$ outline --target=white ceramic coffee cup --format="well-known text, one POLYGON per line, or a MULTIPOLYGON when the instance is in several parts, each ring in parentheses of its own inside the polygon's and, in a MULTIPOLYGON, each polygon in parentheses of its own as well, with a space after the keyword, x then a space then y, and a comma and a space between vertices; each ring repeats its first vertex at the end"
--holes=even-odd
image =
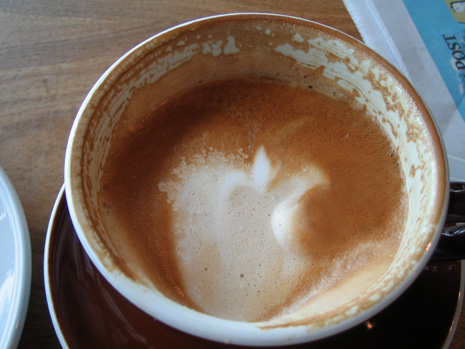
POLYGON ((154 36, 131 50, 106 71, 94 86, 84 101, 76 117, 68 142, 65 165, 65 186, 71 218, 83 247, 100 272, 127 299, 152 316, 182 331, 211 340, 228 343, 254 345, 284 345, 312 341, 336 334, 360 323, 382 310, 406 290, 421 271, 431 256, 443 226, 448 201, 448 174, 443 145, 434 122, 423 102, 408 81, 391 65, 360 42, 335 30, 310 21, 286 16, 267 14, 231 14, 202 19, 183 24, 154 36), (121 116, 136 115, 134 120, 126 120, 129 125, 172 93, 194 85, 196 81, 216 75, 224 77, 271 72, 275 70, 290 80, 297 78, 293 75, 296 67, 300 70, 319 71, 329 79, 337 81, 340 87, 354 94, 360 104, 366 105, 367 112, 379 121, 398 152, 407 187, 409 211, 405 231, 399 249, 388 271, 349 302, 334 306, 324 321, 315 321, 305 309, 282 319, 253 323, 225 320, 201 313, 179 304, 166 297, 142 277, 136 280, 128 276, 112 256, 124 255, 124 251, 115 250, 111 234, 100 222, 97 199, 102 169, 111 141, 112 129, 121 116))

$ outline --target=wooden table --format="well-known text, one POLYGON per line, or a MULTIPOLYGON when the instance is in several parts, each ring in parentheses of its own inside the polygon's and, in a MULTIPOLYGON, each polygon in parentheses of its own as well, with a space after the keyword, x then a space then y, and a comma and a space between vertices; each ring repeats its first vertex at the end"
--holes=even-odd
MULTIPOLYGON (((49 216, 57 194, 63 182, 63 158, 69 130, 79 105, 95 81, 116 59, 138 43, 158 32, 181 22, 218 13, 241 12, 274 12, 302 17, 317 21, 339 29, 357 38, 361 38, 341 0, 291 0, 281 1, 265 0, 247 1, 207 0, 183 1, 177 0, 144 0, 136 1, 114 0, 28 0, 16 1, 0 0, 0 163, 12 181, 22 202, 28 222, 32 246, 32 282, 29 308, 20 344, 20 348, 59 347, 49 316, 44 293, 42 262, 45 237, 49 216)), ((451 348, 465 348, 465 311, 462 312, 458 328, 451 348)))

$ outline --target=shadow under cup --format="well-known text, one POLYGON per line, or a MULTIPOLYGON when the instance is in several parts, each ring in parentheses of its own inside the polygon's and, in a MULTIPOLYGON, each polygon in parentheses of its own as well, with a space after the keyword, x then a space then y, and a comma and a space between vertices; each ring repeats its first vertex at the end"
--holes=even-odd
POLYGON ((254 345, 282 345, 311 341, 335 334, 360 323, 387 306, 407 288, 421 271, 433 252, 443 225, 448 196, 448 173, 443 147, 438 132, 426 107, 409 82, 388 63, 361 43, 335 30, 310 21, 285 16, 262 14, 235 14, 207 18, 181 25, 150 38, 123 56, 97 82, 81 106, 70 134, 65 163, 65 187, 72 220, 83 247, 100 272, 125 297, 147 313, 171 326, 194 335, 221 342, 254 345), (176 93, 193 88, 201 81, 207 82, 221 79, 263 77, 305 86, 318 79, 323 93, 334 85, 352 95, 360 105, 364 105, 368 114, 380 124, 398 152, 408 197, 408 217, 398 251, 388 270, 353 298, 326 310, 325 314, 314 314, 306 307, 291 314, 268 321, 251 323, 220 319, 192 310, 165 297, 131 261, 131 251, 125 248, 104 225, 100 215, 98 199, 103 168, 111 145, 113 129, 122 119, 128 128, 138 124, 154 107, 176 93))

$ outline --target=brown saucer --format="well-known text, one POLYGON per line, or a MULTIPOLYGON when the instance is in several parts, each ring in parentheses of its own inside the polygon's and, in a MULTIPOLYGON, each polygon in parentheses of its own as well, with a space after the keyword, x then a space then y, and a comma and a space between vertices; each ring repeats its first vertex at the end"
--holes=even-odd
MULTIPOLYGON (((45 279, 50 313, 58 336, 62 345, 72 348, 217 348, 233 346, 211 342, 182 333, 155 320, 141 311, 123 298, 98 272, 84 251, 76 235, 70 219, 63 189, 58 196, 50 221, 45 252, 45 279)), ((304 348, 439 348, 451 341, 462 301, 463 279, 461 262, 436 262, 429 264, 415 282, 397 301, 373 318, 354 328, 336 336, 316 342, 297 346, 304 348)))

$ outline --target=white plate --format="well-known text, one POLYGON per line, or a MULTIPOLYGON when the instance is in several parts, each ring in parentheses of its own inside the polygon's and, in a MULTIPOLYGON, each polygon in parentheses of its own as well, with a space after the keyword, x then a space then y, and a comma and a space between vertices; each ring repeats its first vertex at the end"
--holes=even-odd
POLYGON ((14 188, 2 168, 0 166, 0 348, 16 348, 18 344, 22 331, 29 301, 31 278, 31 250, 29 233, 23 209, 14 188))

